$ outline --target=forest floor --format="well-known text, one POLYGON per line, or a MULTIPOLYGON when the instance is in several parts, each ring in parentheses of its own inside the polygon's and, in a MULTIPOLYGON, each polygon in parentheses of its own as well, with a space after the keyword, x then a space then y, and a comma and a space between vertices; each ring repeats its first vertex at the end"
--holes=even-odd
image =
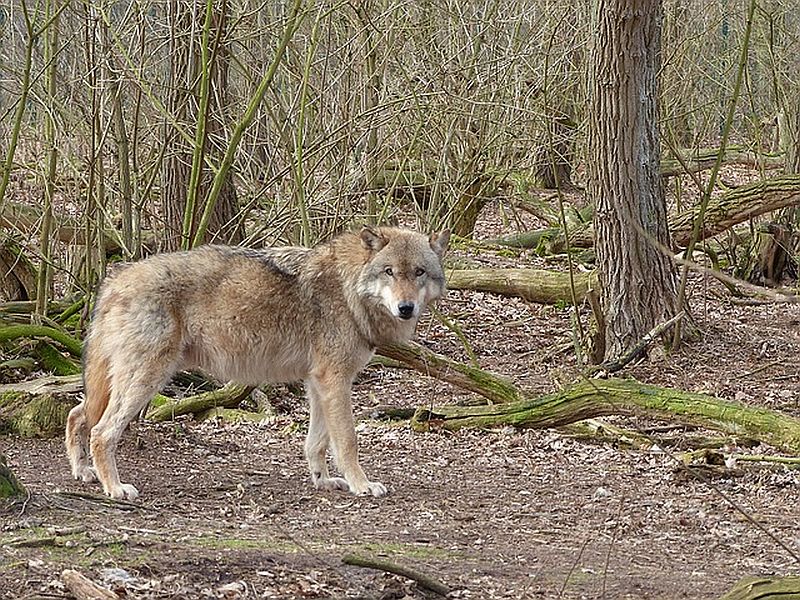
MULTIPOLYGON (((0 598, 69 598, 58 576, 70 567, 130 598, 353 598, 376 599, 425 598, 427 593, 405 578, 341 563, 345 554, 373 556, 410 566, 451 586, 453 598, 505 598, 714 599, 746 575, 800 575, 800 471, 762 463, 745 463, 697 477, 681 466, 682 441, 698 433, 687 428, 626 418, 613 418, 615 424, 672 440, 647 450, 576 440, 561 431, 511 429, 416 433, 406 425, 370 420, 369 409, 386 404, 411 407, 457 402, 467 397, 464 392, 411 371, 371 366, 359 377, 354 392, 362 463, 368 475, 390 487, 390 495, 377 499, 312 489, 302 452, 307 416, 306 402, 283 387, 276 400, 277 416, 261 423, 196 422, 188 418, 165 424, 136 422, 120 444, 119 461, 123 480, 137 485, 142 497, 133 505, 103 502, 96 486, 72 481, 61 441, 0 437, 0 448, 32 495, 26 502, 0 513, 0 598)), ((793 304, 738 305, 717 281, 695 274, 690 287, 692 314, 700 336, 669 356, 660 351, 624 370, 623 376, 782 411, 800 418, 800 306, 793 304)), ((459 323, 481 367, 503 374, 532 392, 549 392, 579 378, 572 350, 570 310, 475 292, 450 291, 438 309, 459 323)), ((468 357, 458 337, 428 316, 419 326, 417 339, 435 351, 465 362, 468 357)), ((527 252, 520 257, 492 258, 495 264, 544 264, 527 252)), ((773 448, 737 448, 742 453, 777 454, 773 448)), ((496 220, 483 225, 487 237, 498 224, 496 220)))

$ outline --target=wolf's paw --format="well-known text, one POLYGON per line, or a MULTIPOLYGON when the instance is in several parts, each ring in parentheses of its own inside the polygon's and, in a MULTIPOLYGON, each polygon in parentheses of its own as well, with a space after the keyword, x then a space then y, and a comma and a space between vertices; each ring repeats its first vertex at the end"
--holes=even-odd
POLYGON ((320 477, 316 478, 313 478, 313 484, 318 489, 329 491, 338 490, 348 491, 351 488, 345 479, 337 477, 320 477))
POLYGON ((119 484, 119 485, 106 492, 112 499, 133 501, 139 496, 139 492, 135 486, 128 484, 119 484))
POLYGON ((382 497, 388 494, 388 490, 382 483, 367 481, 365 485, 357 487, 353 486, 350 486, 350 491, 354 494, 364 496, 382 497))
POLYGON ((73 471, 73 477, 78 480, 88 483, 92 482, 97 481, 97 476, 95 470, 91 466, 86 465, 75 468, 73 471))

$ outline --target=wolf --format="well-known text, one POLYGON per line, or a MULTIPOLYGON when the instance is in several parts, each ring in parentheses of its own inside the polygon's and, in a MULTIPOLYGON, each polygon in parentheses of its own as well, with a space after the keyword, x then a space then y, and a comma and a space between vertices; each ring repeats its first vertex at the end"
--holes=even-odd
POLYGON ((347 232, 315 248, 281 247, 263 249, 210 245, 187 251, 159 254, 118 269, 101 284, 84 349, 84 400, 69 412, 66 430, 66 447, 74 478, 87 482, 98 480, 111 498, 133 500, 140 494, 135 486, 121 482, 116 463, 116 448, 125 429, 178 370, 198 368, 217 378, 251 385, 303 381, 311 408, 305 452, 314 487, 325 490, 344 490, 359 495, 385 496, 387 489, 382 483, 368 480, 359 462, 351 399, 351 383, 379 346, 409 340, 425 307, 446 293, 442 259, 451 236, 447 229, 427 235, 403 228, 366 226, 359 231, 347 232), (330 476, 326 461, 329 445, 341 477, 330 476))

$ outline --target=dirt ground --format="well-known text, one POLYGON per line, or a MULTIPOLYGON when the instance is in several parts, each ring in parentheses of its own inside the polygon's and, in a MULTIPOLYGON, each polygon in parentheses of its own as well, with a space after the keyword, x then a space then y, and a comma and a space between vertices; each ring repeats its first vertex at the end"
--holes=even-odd
MULTIPOLYGON (((307 417, 306 403, 286 389, 278 396, 279 414, 263 423, 231 424, 186 420, 165 424, 137 422, 125 436, 118 455, 123 480, 136 484, 143 495, 134 506, 102 501, 97 486, 71 481, 61 440, 28 440, 0 436, 0 446, 32 497, 0 513, 0 598, 69 598, 58 576, 70 567, 116 591, 123 598, 423 598, 431 595, 406 578, 342 563, 345 554, 373 556, 408 566, 446 583, 455 598, 506 598, 713 599, 746 575, 800 575, 800 471, 763 463, 739 463, 727 472, 711 471, 700 480, 680 467, 681 440, 698 433, 683 428, 619 417, 614 423, 675 442, 642 451, 573 439, 563 431, 511 430, 416 433, 406 425, 371 421, 368 410, 379 405, 420 406, 461 401, 468 396, 442 382, 407 371, 374 366, 360 375, 354 392, 362 462, 367 474, 391 488, 388 497, 377 499, 313 490, 308 480, 302 450, 307 417)), ((800 415, 800 306, 791 304, 737 305, 715 280, 693 276, 690 305, 702 337, 668 357, 659 353, 625 370, 625 376, 800 415)), ((569 310, 479 293, 451 291, 439 309, 460 324, 481 366, 503 374, 533 392, 549 392, 576 378, 569 310)), ((418 339, 433 350, 459 360, 468 358, 457 336, 428 317, 419 326, 418 339)), ((529 264, 539 259, 526 255, 504 259, 505 264, 529 264)), ((752 454, 777 454, 771 447, 738 448, 752 454)))

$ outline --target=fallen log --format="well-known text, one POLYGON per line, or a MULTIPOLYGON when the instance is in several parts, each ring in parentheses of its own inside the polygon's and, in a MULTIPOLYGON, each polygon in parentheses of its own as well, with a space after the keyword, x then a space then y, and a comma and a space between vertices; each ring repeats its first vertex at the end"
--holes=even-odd
MULTIPOLYGON (((706 210, 704 222, 699 239, 705 239, 718 234, 737 224, 744 222, 753 217, 800 203, 800 175, 787 175, 782 177, 772 178, 741 186, 710 200, 706 210)), ((698 209, 694 209, 672 216, 669 220, 669 226, 675 245, 686 246, 690 240, 698 209)))
MULTIPOLYGON (((698 172, 712 168, 716 163, 720 148, 709 148, 705 149, 680 149, 680 158, 667 156, 661 159, 660 172, 662 177, 666 177, 698 172)), ((778 154, 761 154, 749 151, 740 146, 728 146, 725 150, 721 164, 739 164, 762 168, 782 168, 785 163, 784 157, 778 154)))
POLYGON ((76 398, 82 387, 80 375, 65 377, 44 377, 34 380, 0 386, 0 431, 13 433, 25 437, 50 437, 63 434, 68 412, 76 403, 76 398))
MULTIPOLYGON (((41 208, 17 202, 5 201, 0 214, 0 229, 5 228, 15 231, 37 231, 41 220, 41 208)), ((54 227, 52 234, 53 239, 66 244, 77 245, 86 245, 86 226, 79 221, 67 215, 56 215, 54 227)), ((124 247, 121 234, 116 228, 105 228, 102 232, 102 242, 106 254, 113 254, 122 251, 124 247)), ((144 231, 142 238, 142 245, 146 248, 155 247, 155 233, 151 231, 144 231)))
MULTIPOLYGON (((494 293, 510 296, 518 296, 530 302, 545 304, 555 304, 559 302, 573 303, 569 274, 565 272, 531 269, 467 269, 447 271, 447 284, 452 289, 470 290, 494 293)), ((581 302, 590 288, 597 285, 595 272, 579 272, 574 275, 575 296, 577 302, 581 302)))
MULTIPOLYGON (((757 216, 795 205, 800 204, 800 175, 788 175, 767 179, 741 186, 711 199, 706 210, 703 227, 700 233, 700 240, 712 237, 734 226, 757 216)), ((543 245, 554 253, 564 252, 566 247, 563 232, 556 228, 548 228, 540 230, 521 233, 493 239, 492 243, 518 248, 539 248, 543 245)), ((668 215, 669 228, 675 247, 685 247, 690 240, 698 210, 696 207, 677 214, 668 215)), ((594 238, 593 229, 589 224, 569 231, 570 248, 587 248, 592 246, 594 238)))
POLYGON ((199 414, 217 407, 230 408, 235 408, 249 395, 253 388, 233 383, 229 383, 221 388, 192 396, 179 400, 169 400, 150 409, 146 415, 147 419, 158 422, 171 420, 178 416, 186 414, 199 414))
POLYGON ((452 591, 449 587, 433 577, 422 573, 409 567, 386 560, 349 554, 342 557, 342 562, 347 565, 363 567, 383 571, 401 576, 415 581, 420 587, 428 590, 440 596, 446 597, 452 591))
POLYGON ((15 340, 19 338, 37 338, 41 337, 48 338, 64 347, 69 353, 76 357, 81 357, 82 351, 82 343, 65 332, 55 328, 41 325, 21 325, 16 325, 0 326, 0 343, 15 340))
POLYGON ((481 395, 495 403, 506 403, 524 400, 524 396, 518 388, 508 379, 481 369, 453 361, 441 355, 434 353, 414 342, 403 344, 395 344, 378 347, 377 353, 382 356, 399 361, 422 373, 448 382, 456 386, 481 395))
POLYGON ((535 397, 519 392, 525 399, 513 402, 484 406, 442 406, 418 409, 411 421, 412 427, 418 430, 437 429, 455 430, 465 427, 493 427, 512 426, 522 428, 542 428, 559 427, 587 419, 613 415, 634 415, 684 423, 719 431, 735 436, 742 436, 759 440, 793 454, 800 454, 800 419, 769 410, 728 402, 704 394, 688 392, 644 384, 634 380, 603 379, 581 381, 556 393, 535 397))

